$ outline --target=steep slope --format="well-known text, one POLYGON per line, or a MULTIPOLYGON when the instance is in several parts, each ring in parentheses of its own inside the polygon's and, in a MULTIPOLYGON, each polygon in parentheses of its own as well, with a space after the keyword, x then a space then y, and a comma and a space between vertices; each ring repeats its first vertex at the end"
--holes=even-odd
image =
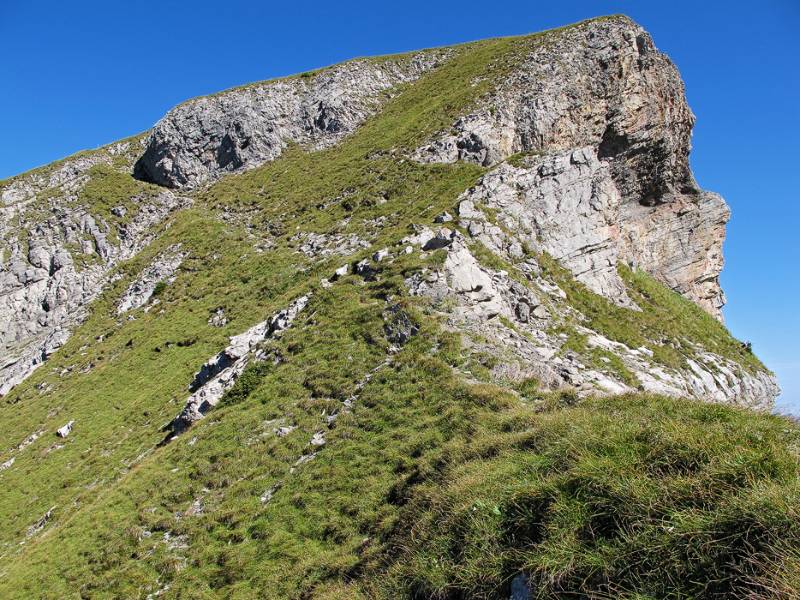
POLYGON ((567 593, 640 597, 790 594, 798 576, 797 427, 780 418, 651 394, 759 408, 769 408, 778 390, 772 374, 719 322, 721 247, 728 210, 721 198, 698 189, 687 166, 692 119, 677 71, 636 24, 613 16, 527 37, 500 39, 394 57, 358 60, 298 77, 239 88, 177 106, 147 134, 4 182, 2 308, 4 345, 0 464, 0 594, 4 597, 507 597, 512 587, 547 598, 567 593), (639 568, 625 568, 625 555, 651 552, 639 568), (69 422, 72 430, 63 439, 54 432, 69 422))

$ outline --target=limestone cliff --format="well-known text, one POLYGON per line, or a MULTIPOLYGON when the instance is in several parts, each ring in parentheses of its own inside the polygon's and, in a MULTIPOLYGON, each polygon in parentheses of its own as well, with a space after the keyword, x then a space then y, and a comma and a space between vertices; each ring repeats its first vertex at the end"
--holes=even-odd
POLYGON ((136 163, 135 174, 142 179, 170 187, 194 187, 221 174, 254 167, 278 157, 290 143, 316 149, 330 146, 352 132, 392 94, 391 90, 399 84, 413 81, 426 71, 436 66, 447 52, 426 52, 399 60, 356 60, 329 68, 315 75, 308 74, 288 79, 247 86, 185 103, 170 111, 154 128, 149 137, 145 152, 136 163))
POLYGON ((625 17, 606 17, 547 32, 381 58, 361 59, 284 79, 253 84, 181 103, 144 134, 55 163, 0 183, 0 598, 368 598, 649 597, 768 597, 783 584, 797 598, 799 428, 767 412, 779 390, 772 372, 722 324, 719 278, 728 208, 720 196, 698 189, 688 165, 693 118, 677 70, 640 27, 625 17))
MULTIPOLYGON (((582 179, 586 188, 598 188, 594 206, 552 206, 548 213, 564 227, 577 217, 584 221, 581 232, 573 231, 562 243, 554 239, 547 249, 559 258, 567 257, 574 273, 594 290, 624 302, 624 294, 613 270, 620 259, 647 271, 720 318, 724 297, 719 285, 724 227, 729 215, 723 199, 698 189, 687 163, 694 117, 685 100, 683 83, 673 63, 657 49, 644 29, 625 19, 611 19, 572 28, 534 49, 477 109, 453 122, 452 131, 439 136, 414 154, 419 161, 473 161, 486 166, 494 165, 517 153, 563 155, 580 148, 581 152, 573 167, 567 161, 555 171, 549 162, 520 170, 502 170, 493 179, 503 179, 509 188, 532 186, 522 180, 536 172, 544 181, 531 182, 540 196, 553 198, 552 189, 558 194, 561 179, 582 179)), ((546 237, 561 238, 553 229, 543 232, 546 237)))
MULTIPOLYGON (((458 224, 466 235, 514 264, 534 252, 554 257, 592 291, 627 309, 639 311, 617 269, 620 264, 648 273, 720 319, 724 296, 719 284, 728 207, 718 195, 698 189, 688 165, 693 120, 677 70, 641 27, 623 17, 591 21, 550 33, 523 49, 516 60, 450 126, 400 154, 422 164, 469 162, 486 170, 480 180, 457 199, 458 224)), ((119 263, 133 256, 153 237, 153 229, 173 211, 192 202, 167 189, 137 183, 127 201, 102 214, 84 199, 98 167, 113 165, 117 173, 131 172, 141 180, 189 194, 226 174, 247 171, 277 159, 292 144, 311 152, 340 144, 405 87, 451 60, 459 50, 445 49, 386 59, 361 59, 293 78, 251 85, 181 104, 166 115, 145 137, 66 161, 59 167, 16 178, 2 186, 4 255, 0 275, 3 349, 1 393, 7 393, 66 341, 119 263)), ((774 381, 762 373, 758 384, 739 386, 734 375, 701 386, 654 384, 647 389, 765 405, 777 393, 774 381)), ((145 304, 159 281, 167 279, 181 264, 174 254, 150 266, 119 306, 145 304)), ((363 246, 360 240, 351 250, 338 250, 345 256, 363 246)), ((614 383, 607 390, 625 389, 614 383)))
MULTIPOLYGON (((138 141, 120 143, 86 156, 69 159, 58 165, 15 178, 0 188, 0 239, 4 247, 0 253, 0 344, 4 350, 0 363, 0 397, 28 376, 69 338, 71 330, 85 319, 88 305, 96 298, 118 264, 136 255, 154 236, 158 225, 183 202, 170 191, 133 187, 130 196, 116 198, 120 203, 102 208, 82 195, 93 179, 99 180, 117 175, 111 164, 115 158, 124 166, 126 153, 138 150, 138 141), (110 175, 101 173, 100 169, 110 169, 110 175)), ((100 203, 113 202, 120 192, 113 189, 102 189, 101 197, 91 199, 100 203)))

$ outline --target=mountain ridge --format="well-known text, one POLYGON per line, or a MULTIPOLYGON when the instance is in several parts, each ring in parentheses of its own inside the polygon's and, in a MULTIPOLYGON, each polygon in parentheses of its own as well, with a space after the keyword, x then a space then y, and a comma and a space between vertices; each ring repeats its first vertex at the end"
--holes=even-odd
MULTIPOLYGON (((277 597, 392 595, 370 578, 359 592, 346 581, 384 573, 410 597, 448 597, 446 589, 506 591, 517 572, 554 594, 571 590, 538 562, 526 565, 507 553, 482 588, 470 558, 454 555, 439 574, 426 570, 423 550, 413 575, 391 559, 408 540, 406 503, 428 515, 424 498, 441 468, 458 499, 456 468, 489 468, 491 438, 528 468, 549 456, 548 441, 527 457, 523 438, 554 435, 571 418, 618 440, 665 438, 654 452, 660 461, 685 451, 696 481, 734 476, 723 454, 738 456, 754 479, 787 486, 794 467, 788 450, 798 432, 778 418, 666 399, 664 395, 766 410, 778 392, 773 375, 719 322, 721 246, 728 214, 723 199, 698 188, 687 165, 692 116, 677 71, 638 25, 624 17, 609 17, 535 35, 486 41, 380 59, 360 59, 293 78, 249 85, 180 104, 148 133, 2 183, 2 271, 5 352, 2 439, 12 440, 0 456, 7 524, 0 536, 0 587, 11 597, 27 594, 103 596, 273 594, 277 597), (746 438, 762 438, 772 471, 750 466, 746 438), (608 424, 629 406, 631 432, 608 424), (702 447, 704 422, 709 429, 714 449, 702 447), (64 438, 51 437, 66 422, 72 427, 64 438), (735 421, 737 446, 724 441, 735 421), (680 414, 686 414, 686 439, 679 437, 680 414), (650 419, 668 429, 652 433, 650 419)), ((582 564, 564 568, 563 582, 580 582, 598 592, 635 581, 614 570, 593 583, 582 564)), ((583 471, 601 443, 590 435, 572 474, 594 490, 599 483, 583 471)), ((764 572, 724 565, 741 590, 761 589, 764 572)), ((655 476, 648 470, 626 501, 637 516, 655 476)), ((505 519, 512 507, 469 497, 481 517, 505 519)), ((721 519, 727 486, 696 518, 721 519)), ((658 596, 658 576, 637 571, 635 582, 658 596)), ((438 544, 456 532, 432 527, 422 537, 438 544)), ((530 514, 542 520, 550 502, 531 497, 530 514)), ((548 480, 562 502, 576 489, 548 480)), ((625 456, 638 465, 648 451, 638 446, 625 456)), ((677 523, 684 500, 664 508, 677 523)), ((729 489, 749 491, 747 477, 729 489)), ((578 533, 577 545, 596 543, 578 533)))

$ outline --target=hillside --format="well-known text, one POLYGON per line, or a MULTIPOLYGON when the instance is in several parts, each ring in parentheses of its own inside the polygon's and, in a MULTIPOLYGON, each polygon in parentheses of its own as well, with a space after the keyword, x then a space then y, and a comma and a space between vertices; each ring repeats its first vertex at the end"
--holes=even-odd
POLYGON ((693 117, 677 70, 639 26, 624 17, 606 17, 543 33, 349 62, 284 79, 248 85, 177 105, 147 133, 0 182, 0 336, 5 352, 0 367, 0 598, 254 598, 681 597, 794 597, 800 585, 797 425, 766 413, 779 391, 773 375, 721 322, 722 247, 729 210, 721 196, 699 189, 688 166, 693 117))

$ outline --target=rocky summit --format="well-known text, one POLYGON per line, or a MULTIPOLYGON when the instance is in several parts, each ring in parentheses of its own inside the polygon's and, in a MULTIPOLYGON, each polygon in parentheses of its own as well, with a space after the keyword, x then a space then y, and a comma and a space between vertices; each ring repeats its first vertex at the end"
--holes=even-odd
POLYGON ((768 412, 779 391, 774 375, 722 324, 722 247, 730 209, 719 195, 699 188, 689 167, 693 116, 676 66, 657 49, 647 32, 625 17, 614 15, 536 34, 348 62, 292 77, 252 84, 181 103, 145 133, 0 182, 0 441, 0 596, 7 598, 307 598, 796 597, 800 527, 788 506, 796 499, 800 429, 768 412))

